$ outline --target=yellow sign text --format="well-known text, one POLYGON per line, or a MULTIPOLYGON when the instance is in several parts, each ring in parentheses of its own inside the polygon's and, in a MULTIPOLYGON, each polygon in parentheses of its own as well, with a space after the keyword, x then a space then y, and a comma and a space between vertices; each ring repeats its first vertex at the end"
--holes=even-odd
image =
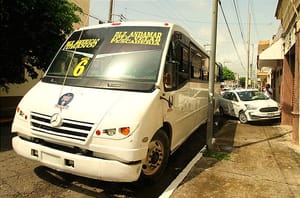
POLYGON ((160 45, 161 40, 162 32, 116 32, 110 42, 111 43, 135 44, 150 45, 160 45))
POLYGON ((101 39, 82 39, 84 40, 80 40, 74 41, 76 40, 70 41, 68 41, 64 47, 64 50, 74 49, 89 48, 93 48, 97 45, 100 40, 101 39))

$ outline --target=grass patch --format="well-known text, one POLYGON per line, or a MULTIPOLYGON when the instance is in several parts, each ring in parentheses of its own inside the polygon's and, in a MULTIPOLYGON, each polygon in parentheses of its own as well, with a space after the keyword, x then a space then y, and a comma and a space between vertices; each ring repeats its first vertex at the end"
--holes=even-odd
POLYGON ((225 153, 220 153, 211 151, 207 151, 202 155, 205 157, 209 157, 214 158, 220 161, 223 160, 230 160, 230 156, 229 155, 225 153))

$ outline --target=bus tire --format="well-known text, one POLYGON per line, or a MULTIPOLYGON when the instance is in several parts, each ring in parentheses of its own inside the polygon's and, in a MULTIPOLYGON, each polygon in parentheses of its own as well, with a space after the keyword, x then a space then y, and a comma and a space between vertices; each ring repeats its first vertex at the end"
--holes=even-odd
POLYGON ((142 165, 142 169, 141 178, 143 181, 150 182, 155 182, 159 180, 159 179, 162 175, 167 165, 170 153, 170 141, 165 131, 161 129, 153 136, 152 140, 149 143, 147 155, 145 159, 143 160, 142 165))

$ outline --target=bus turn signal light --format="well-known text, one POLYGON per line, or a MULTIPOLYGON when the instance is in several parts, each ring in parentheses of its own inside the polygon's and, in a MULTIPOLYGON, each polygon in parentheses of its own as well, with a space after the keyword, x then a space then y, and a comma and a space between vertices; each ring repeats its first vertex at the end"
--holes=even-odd
POLYGON ((123 127, 121 128, 120 129, 120 133, 124 135, 128 135, 130 132, 130 127, 123 127))

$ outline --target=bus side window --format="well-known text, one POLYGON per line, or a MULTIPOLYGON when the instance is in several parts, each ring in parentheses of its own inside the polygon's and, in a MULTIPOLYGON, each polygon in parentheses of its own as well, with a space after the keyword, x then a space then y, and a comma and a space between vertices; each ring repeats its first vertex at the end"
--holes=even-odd
POLYGON ((173 37, 173 39, 169 46, 166 62, 164 74, 164 82, 166 90, 168 91, 177 89, 183 86, 189 79, 189 71, 190 73, 189 64, 189 48, 185 46, 187 46, 189 42, 186 36, 179 32, 174 32, 173 37))
POLYGON ((192 79, 196 79, 200 80, 203 75, 202 73, 201 62, 201 58, 200 54, 195 51, 191 51, 191 77, 192 79))
POLYGON ((181 45, 177 45, 181 53, 180 52, 180 57, 178 57, 179 61, 178 70, 178 87, 182 87, 189 79, 189 52, 188 48, 185 47, 181 45))
POLYGON ((173 42, 171 42, 169 48, 165 65, 164 74, 163 78, 164 86, 167 92, 168 91, 175 90, 177 87, 177 72, 178 62, 175 57, 176 57, 175 47, 175 43, 173 42))

